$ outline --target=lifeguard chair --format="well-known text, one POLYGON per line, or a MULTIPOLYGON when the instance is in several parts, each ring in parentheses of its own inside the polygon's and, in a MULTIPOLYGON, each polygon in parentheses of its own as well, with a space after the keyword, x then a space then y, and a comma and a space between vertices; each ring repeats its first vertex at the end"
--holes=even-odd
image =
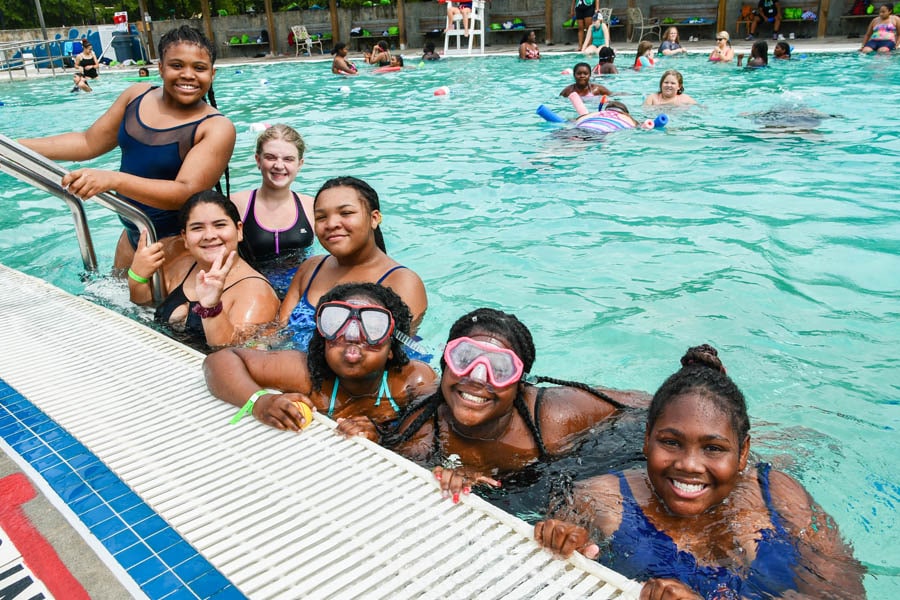
MULTIPOLYGON (((469 17, 469 33, 467 49, 467 54, 472 54, 475 36, 478 36, 479 42, 479 54, 484 54, 484 41, 485 27, 484 22, 485 0, 473 0, 472 7, 469 17)), ((450 42, 451 38, 455 38, 456 42, 455 50, 459 51, 463 50, 464 30, 462 26, 462 14, 458 13, 454 16, 452 24, 448 16, 448 22, 445 31, 444 54, 446 55, 450 49, 450 42)), ((458 6, 458 2, 448 2, 448 11, 451 6, 456 5, 458 6)))

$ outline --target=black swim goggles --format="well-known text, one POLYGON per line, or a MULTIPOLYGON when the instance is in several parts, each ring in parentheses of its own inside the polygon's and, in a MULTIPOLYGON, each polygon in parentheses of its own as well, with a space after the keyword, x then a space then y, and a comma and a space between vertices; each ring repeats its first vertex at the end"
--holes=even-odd
POLYGON ((384 307, 373 305, 350 304, 342 301, 330 301, 319 306, 316 313, 316 326, 319 333, 328 341, 332 341, 343 335, 347 339, 364 339, 369 346, 380 346, 389 339, 394 329, 394 320, 392 314, 384 307))

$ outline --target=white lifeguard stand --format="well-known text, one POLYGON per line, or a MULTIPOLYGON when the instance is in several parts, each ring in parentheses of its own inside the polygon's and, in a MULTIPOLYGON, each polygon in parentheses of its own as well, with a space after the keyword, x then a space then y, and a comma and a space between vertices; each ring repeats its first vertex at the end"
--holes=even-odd
MULTIPOLYGON (((484 43, 485 27, 484 20, 485 0, 473 0, 471 12, 469 16, 469 35, 468 40, 467 53, 471 55, 473 53, 474 41, 475 36, 478 36, 479 42, 479 54, 484 54, 484 43)), ((445 31, 444 54, 447 55, 450 49, 450 42, 451 38, 456 38, 455 51, 463 51, 462 41, 464 38, 464 30, 462 26, 462 14, 455 14, 453 22, 453 27, 451 30, 449 19, 445 31)), ((454 5, 458 7, 458 2, 449 2, 447 7, 454 5)))

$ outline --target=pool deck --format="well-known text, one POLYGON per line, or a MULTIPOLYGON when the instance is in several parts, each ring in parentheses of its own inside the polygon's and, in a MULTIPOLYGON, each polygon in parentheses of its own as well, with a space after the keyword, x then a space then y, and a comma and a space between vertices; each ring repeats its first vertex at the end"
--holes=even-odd
MULTIPOLYGON (((794 53, 844 53, 858 51, 861 45, 862 37, 850 38, 843 36, 820 38, 787 40, 794 48, 794 53)), ((330 61, 333 57, 329 54, 317 54, 297 57, 292 54, 274 56, 269 55, 258 58, 236 57, 218 57, 217 66, 235 66, 277 62, 315 62, 330 61)), ((552 45, 539 44, 543 56, 570 55, 574 58, 582 55, 575 51, 575 43, 561 43, 552 45)), ((711 39, 694 42, 683 41, 682 44, 690 54, 708 55, 716 44, 711 39)), ((485 56, 516 56, 518 51, 518 44, 502 45, 494 44, 485 47, 485 56)), ((613 43, 613 47, 620 56, 633 56, 637 43, 613 43)), ((47 69, 41 69, 39 73, 30 73, 28 78, 39 77, 66 76, 71 77, 73 70, 56 70, 55 74, 47 69)), ((743 39, 733 41, 733 47, 736 55, 742 53, 749 55, 752 43, 743 39)), ((422 49, 418 47, 410 47, 398 52, 405 58, 411 60, 422 55, 422 49)), ((106 67, 100 72, 137 72, 138 66, 106 67)), ((27 79, 23 70, 13 70, 13 80, 27 79)), ((353 53, 348 57, 353 61, 362 62, 362 53, 353 53)), ((470 55, 451 51, 447 58, 469 57, 470 55)), ((0 83, 10 81, 9 75, 3 72, 0 76, 0 83)), ((775 41, 770 39, 760 38, 768 42, 771 51, 775 41)))

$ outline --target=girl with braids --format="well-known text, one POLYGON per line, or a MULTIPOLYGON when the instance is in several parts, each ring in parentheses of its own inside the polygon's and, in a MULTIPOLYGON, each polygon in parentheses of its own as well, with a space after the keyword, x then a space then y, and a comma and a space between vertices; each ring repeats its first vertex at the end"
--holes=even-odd
POLYGON ((728 599, 797 598, 864 598, 863 570, 841 539, 835 524, 795 479, 763 463, 747 467, 750 447, 749 420, 743 395, 726 373, 714 347, 705 345, 689 349, 681 361, 682 369, 668 378, 654 395, 648 414, 644 442, 646 468, 596 477, 578 484, 571 504, 559 511, 558 518, 537 523, 534 532, 538 543, 566 557, 576 550, 631 578, 646 581, 640 598, 728 599), (602 548, 591 540, 603 540, 602 548))
POLYGON ((560 455, 571 449, 581 434, 622 407, 636 403, 641 398, 638 393, 594 389, 586 385, 538 377, 536 381, 556 384, 563 387, 538 388, 524 381, 535 360, 535 350, 530 331, 514 315, 488 308, 480 308, 460 318, 452 327, 441 362, 442 375, 437 392, 411 404, 396 431, 383 436, 374 427, 360 419, 348 420, 341 424, 340 431, 348 435, 364 435, 416 461, 439 466, 453 455, 462 464, 455 467, 436 467, 434 472, 444 494, 458 501, 459 493, 469 494, 472 484, 500 485, 494 477, 502 473, 519 470, 536 459, 560 455))
POLYGON ((418 361, 410 361, 393 333, 398 330, 409 330, 412 314, 400 297, 390 289, 373 283, 351 283, 337 286, 320 297, 316 313, 317 327, 310 343, 308 354, 296 350, 264 351, 230 348, 209 355, 203 364, 208 387, 215 396, 238 407, 249 405, 254 417, 275 428, 298 431, 307 424, 295 402, 301 402, 339 421, 344 417, 359 416, 374 426, 396 420, 411 397, 433 389, 435 373, 428 365, 418 361))
POLYGON ((315 235, 329 255, 310 257, 300 266, 289 287, 282 304, 279 319, 290 331, 295 349, 305 350, 315 328, 315 306, 321 296, 337 284, 351 282, 371 282, 392 288, 403 300, 412 312, 412 326, 402 332, 413 336, 427 309, 427 297, 423 283, 415 272, 391 259, 387 254, 380 226, 382 216, 377 192, 365 182, 354 177, 338 177, 325 182, 314 199, 313 210, 315 235))
MULTIPOLYGON (((84 161, 104 154, 118 145, 122 151, 120 171, 85 168, 75 169, 63 177, 62 184, 75 196, 86 199, 103 192, 116 191, 146 213, 152 220, 158 239, 166 238, 165 251, 169 257, 184 251, 179 241, 178 210, 195 193, 213 188, 225 171, 233 150, 236 136, 233 124, 216 109, 212 90, 216 54, 214 45, 196 29, 183 26, 162 35, 158 47, 161 88, 138 82, 125 90, 105 113, 86 131, 69 133, 43 138, 20 140, 25 146, 54 160, 84 161)), ((130 264, 139 239, 139 231, 135 225, 122 219, 125 229, 116 249, 115 268, 122 269, 130 264)))

